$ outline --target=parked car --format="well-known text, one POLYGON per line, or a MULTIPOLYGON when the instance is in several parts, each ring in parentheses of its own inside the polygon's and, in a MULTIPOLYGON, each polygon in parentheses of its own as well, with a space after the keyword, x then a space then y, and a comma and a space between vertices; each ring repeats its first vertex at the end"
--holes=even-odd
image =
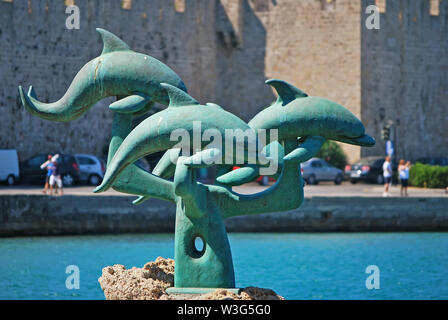
POLYGON ((334 183, 338 185, 341 184, 344 178, 344 174, 343 171, 330 165, 325 160, 318 158, 313 158, 301 164, 301 167, 303 178, 307 183, 312 185, 317 184, 321 181, 334 181, 334 183))
POLYGON ((434 165, 443 166, 448 166, 448 158, 442 157, 427 157, 423 158, 420 158, 415 161, 424 164, 434 165))
MULTIPOLYGON (((385 160, 385 156, 374 156, 372 157, 368 157, 362 158, 354 163, 345 167, 345 174, 353 185, 359 181, 371 182, 379 184, 384 184, 383 169, 383 165, 385 160)), ((397 165, 394 163, 392 163, 393 181, 396 181, 397 171, 397 165)))
POLYGON ((102 160, 97 157, 93 155, 85 154, 76 154, 75 156, 77 161, 79 165, 80 179, 81 182, 88 183, 93 186, 99 185, 104 177, 104 174, 106 169, 104 164, 102 160))
POLYGON ((271 177, 267 176, 261 176, 256 180, 259 184, 259 185, 263 186, 267 186, 268 185, 270 181, 275 181, 275 179, 271 177))
MULTIPOLYGON (((40 183, 44 184, 47 172, 45 169, 41 169, 40 167, 43 163, 47 161, 49 154, 54 155, 57 153, 49 153, 45 154, 40 154, 26 160, 20 163, 21 180, 28 182, 35 183, 40 183)), ((80 177, 79 170, 79 166, 75 156, 72 155, 59 153, 58 163, 61 176, 64 186, 71 186, 79 182, 80 177)))
POLYGON ((5 182, 9 185, 13 185, 20 180, 20 173, 18 155, 16 150, 12 149, 10 150, 0 150, 0 181, 5 182))

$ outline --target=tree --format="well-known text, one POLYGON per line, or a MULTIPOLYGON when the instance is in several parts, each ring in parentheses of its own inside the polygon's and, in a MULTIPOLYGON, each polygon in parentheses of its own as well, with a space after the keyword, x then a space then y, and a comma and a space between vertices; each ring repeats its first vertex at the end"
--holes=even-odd
POLYGON ((318 151, 317 157, 321 158, 327 161, 327 162, 335 167, 343 170, 347 163, 347 159, 346 155, 339 144, 335 142, 330 140, 326 140, 319 152, 318 151))

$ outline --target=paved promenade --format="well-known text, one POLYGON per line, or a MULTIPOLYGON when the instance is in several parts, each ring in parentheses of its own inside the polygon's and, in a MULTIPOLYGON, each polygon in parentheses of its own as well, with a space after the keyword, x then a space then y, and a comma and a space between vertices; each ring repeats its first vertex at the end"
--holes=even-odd
MULTIPOLYGON (((335 185, 331 182, 322 182, 317 185, 305 185, 305 197, 382 197, 383 186, 379 185, 362 183, 354 184, 346 182, 340 185, 335 185)), ((0 195, 42 195, 42 187, 38 186, 17 186, 9 187, 4 185, 0 185, 0 195)), ((95 194, 92 193, 93 187, 89 186, 78 186, 70 188, 64 188, 65 195, 90 196, 94 195, 99 196, 127 196, 111 189, 105 193, 95 194)), ((443 189, 426 189, 409 187, 408 192, 410 197, 448 197, 443 189)), ((251 183, 233 189, 240 194, 248 194, 260 192, 266 188, 258 185, 258 183, 251 183)), ((391 191, 391 197, 400 197, 400 186, 392 186, 391 191)))

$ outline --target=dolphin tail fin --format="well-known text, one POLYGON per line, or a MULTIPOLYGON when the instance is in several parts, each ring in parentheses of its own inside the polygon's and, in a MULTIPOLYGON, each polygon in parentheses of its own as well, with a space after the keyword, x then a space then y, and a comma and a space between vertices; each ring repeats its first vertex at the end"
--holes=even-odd
POLYGON ((277 102, 281 103, 283 106, 287 104, 297 98, 301 98, 308 97, 308 94, 290 84, 285 81, 276 79, 271 79, 266 81, 266 85, 267 84, 271 86, 276 90, 278 94, 278 98, 277 102))
POLYGON ((28 92, 28 96, 33 98, 37 100, 37 98, 38 100, 37 95, 33 87, 34 86, 30 86, 28 92))
POLYGON ((99 32, 102 38, 104 46, 101 55, 102 55, 113 52, 122 51, 132 51, 128 45, 122 40, 115 35, 110 32, 106 30, 101 28, 96 28, 97 32, 99 32))
POLYGON ((71 120, 62 117, 58 117, 58 114, 52 113, 52 109, 50 108, 51 104, 46 104, 38 101, 33 87, 31 86, 28 91, 28 93, 26 93, 23 87, 19 85, 19 91, 20 97, 22 104, 30 113, 39 117, 40 118, 49 120, 54 121, 62 121, 62 122, 71 120))

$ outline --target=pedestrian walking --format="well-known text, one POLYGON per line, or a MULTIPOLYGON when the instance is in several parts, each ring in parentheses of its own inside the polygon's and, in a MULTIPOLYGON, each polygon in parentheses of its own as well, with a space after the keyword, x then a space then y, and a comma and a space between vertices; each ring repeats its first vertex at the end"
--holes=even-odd
POLYGON ((390 156, 386 156, 385 161, 383 164, 383 170, 384 184, 384 188, 383 197, 389 197, 390 195, 389 191, 390 185, 392 178, 392 171, 391 160, 390 156))
POLYGON ((46 194, 49 187, 49 183, 50 177, 52 174, 48 167, 51 163, 52 155, 48 155, 47 160, 47 161, 43 163, 40 167, 42 170, 44 169, 48 170, 47 171, 44 188, 42 191, 42 193, 46 194))
POLYGON ((57 159, 59 156, 58 154, 56 158, 52 160, 52 164, 50 165, 52 170, 52 174, 50 177, 50 193, 52 196, 53 192, 53 188, 55 188, 55 194, 57 194, 59 190, 61 196, 62 195, 64 194, 62 181, 59 168, 57 161, 57 159))
POLYGON ((408 195, 407 189, 408 187, 409 174, 411 165, 410 161, 407 162, 406 163, 404 159, 401 159, 399 163, 399 167, 398 168, 401 185, 400 193, 401 197, 407 197, 408 195))

